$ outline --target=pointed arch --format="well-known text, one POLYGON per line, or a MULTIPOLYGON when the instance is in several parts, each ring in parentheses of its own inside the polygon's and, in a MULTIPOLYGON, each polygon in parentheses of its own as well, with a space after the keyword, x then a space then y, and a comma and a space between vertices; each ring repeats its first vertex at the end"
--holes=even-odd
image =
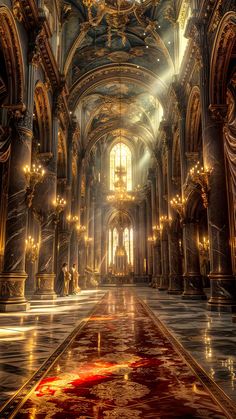
POLYGON ((8 91, 9 95, 8 98, 10 104, 16 105, 23 104, 24 100, 24 70, 22 52, 19 36, 13 15, 7 6, 0 6, 0 45, 3 51, 6 67, 8 78, 8 91))
POLYGON ((227 84, 228 70, 231 57, 234 46, 235 48, 236 36, 236 12, 230 11, 224 15, 220 23, 219 23, 217 31, 212 50, 211 62, 210 81, 210 103, 215 104, 225 104, 226 102, 227 84))

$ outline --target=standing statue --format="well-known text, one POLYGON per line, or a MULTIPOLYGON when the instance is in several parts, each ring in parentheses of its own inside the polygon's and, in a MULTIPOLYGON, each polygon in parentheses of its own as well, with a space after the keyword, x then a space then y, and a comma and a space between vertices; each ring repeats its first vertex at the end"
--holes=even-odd
POLYGON ((72 265, 71 272, 70 291, 70 294, 77 295, 80 291, 80 289, 78 283, 79 276, 78 271, 76 268, 76 264, 75 263, 72 265))

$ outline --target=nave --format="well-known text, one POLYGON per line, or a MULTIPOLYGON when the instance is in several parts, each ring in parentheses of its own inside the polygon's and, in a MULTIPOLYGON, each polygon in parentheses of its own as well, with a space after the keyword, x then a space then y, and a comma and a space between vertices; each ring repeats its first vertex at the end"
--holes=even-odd
MULTIPOLYGON (((19 340, 20 328, 15 328, 19 335, 13 334, 14 328, 9 326, 1 327, 1 347, 4 351, 5 360, 1 358, 1 373, 7 372, 12 381, 11 385, 12 395, 0 412, 1 418, 94 418, 216 418, 234 418, 236 413, 236 398, 234 390, 235 379, 234 368, 236 358, 234 349, 236 341, 236 329, 234 325, 228 326, 226 331, 224 325, 229 313, 218 314, 205 311, 205 302, 199 303, 178 301, 176 296, 169 296, 158 292, 154 293, 148 288, 114 287, 106 290, 82 291, 82 295, 63 299, 50 307, 50 303, 34 307, 24 318, 21 337, 19 340), (18 358, 12 359, 12 355, 7 347, 9 338, 18 346, 18 358), (25 364, 30 363, 33 368, 24 377, 22 352, 28 346, 24 359, 25 364), (222 332, 228 335, 222 348, 222 332), (17 361, 22 367, 21 373, 16 369, 17 361), (33 373, 36 363, 38 367, 37 373, 33 373), (15 384, 16 393, 12 390, 15 384), (12 369, 8 369, 11 362, 12 369)), ((3 382, 1 390, 1 401, 10 396, 8 384, 3 382)), ((10 320, 6 317, 5 325, 10 320)))

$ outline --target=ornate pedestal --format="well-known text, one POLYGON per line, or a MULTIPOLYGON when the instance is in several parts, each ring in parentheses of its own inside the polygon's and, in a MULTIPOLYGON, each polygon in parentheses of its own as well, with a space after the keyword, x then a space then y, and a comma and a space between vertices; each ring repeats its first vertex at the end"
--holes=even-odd
POLYGON ((25 311, 29 309, 30 305, 25 298, 24 294, 25 292, 25 281, 28 276, 24 273, 0 273, 0 311, 5 312, 12 312, 25 311))
POLYGON ((55 274, 51 273, 38 273, 36 276, 37 287, 34 295, 34 299, 43 300, 53 300, 57 298, 57 296, 54 290, 55 274))

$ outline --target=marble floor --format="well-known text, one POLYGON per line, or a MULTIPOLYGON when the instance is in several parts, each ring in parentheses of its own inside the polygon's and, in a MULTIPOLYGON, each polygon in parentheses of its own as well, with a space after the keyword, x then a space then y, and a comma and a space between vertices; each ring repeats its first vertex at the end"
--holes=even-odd
POLYGON ((236 324, 232 322, 232 314, 207 311, 207 303, 203 301, 182 300, 180 296, 173 296, 161 291, 150 288, 137 288, 136 291, 139 297, 141 297, 152 310, 155 315, 163 322, 183 346, 196 360, 209 375, 224 391, 228 396, 236 402, 236 324))
MULTIPOLYGON (((49 357, 75 328, 83 322, 108 290, 107 288, 102 290, 82 291, 79 296, 67 297, 54 302, 46 301, 32 301, 30 312, 10 314, 0 314, 0 404, 3 405, 32 375, 49 357)), ((232 322, 232 314, 209 312, 206 308, 206 302, 198 301, 184 301, 178 296, 171 296, 148 287, 138 287, 132 290, 139 297, 150 307, 152 311, 163 323, 173 335, 229 397, 236 402, 236 324, 232 322)))
POLYGON ((144 418, 155 419, 200 419, 223 419, 236 417, 236 407, 202 370, 169 332, 162 322, 154 316, 152 312, 137 295, 134 289, 118 288, 109 291, 96 306, 91 316, 83 323, 83 327, 76 327, 69 341, 65 341, 56 357, 50 359, 46 368, 42 367, 20 391, 12 401, 1 413, 1 419, 30 419, 34 418, 57 419, 73 418, 78 419, 140 419, 144 418))
POLYGON ((21 313, 7 314, 0 313, 0 405, 7 401, 32 375, 55 350, 75 327, 90 314, 91 311, 106 291, 100 290, 83 290, 80 295, 57 299, 56 301, 32 301, 30 311, 21 313))

